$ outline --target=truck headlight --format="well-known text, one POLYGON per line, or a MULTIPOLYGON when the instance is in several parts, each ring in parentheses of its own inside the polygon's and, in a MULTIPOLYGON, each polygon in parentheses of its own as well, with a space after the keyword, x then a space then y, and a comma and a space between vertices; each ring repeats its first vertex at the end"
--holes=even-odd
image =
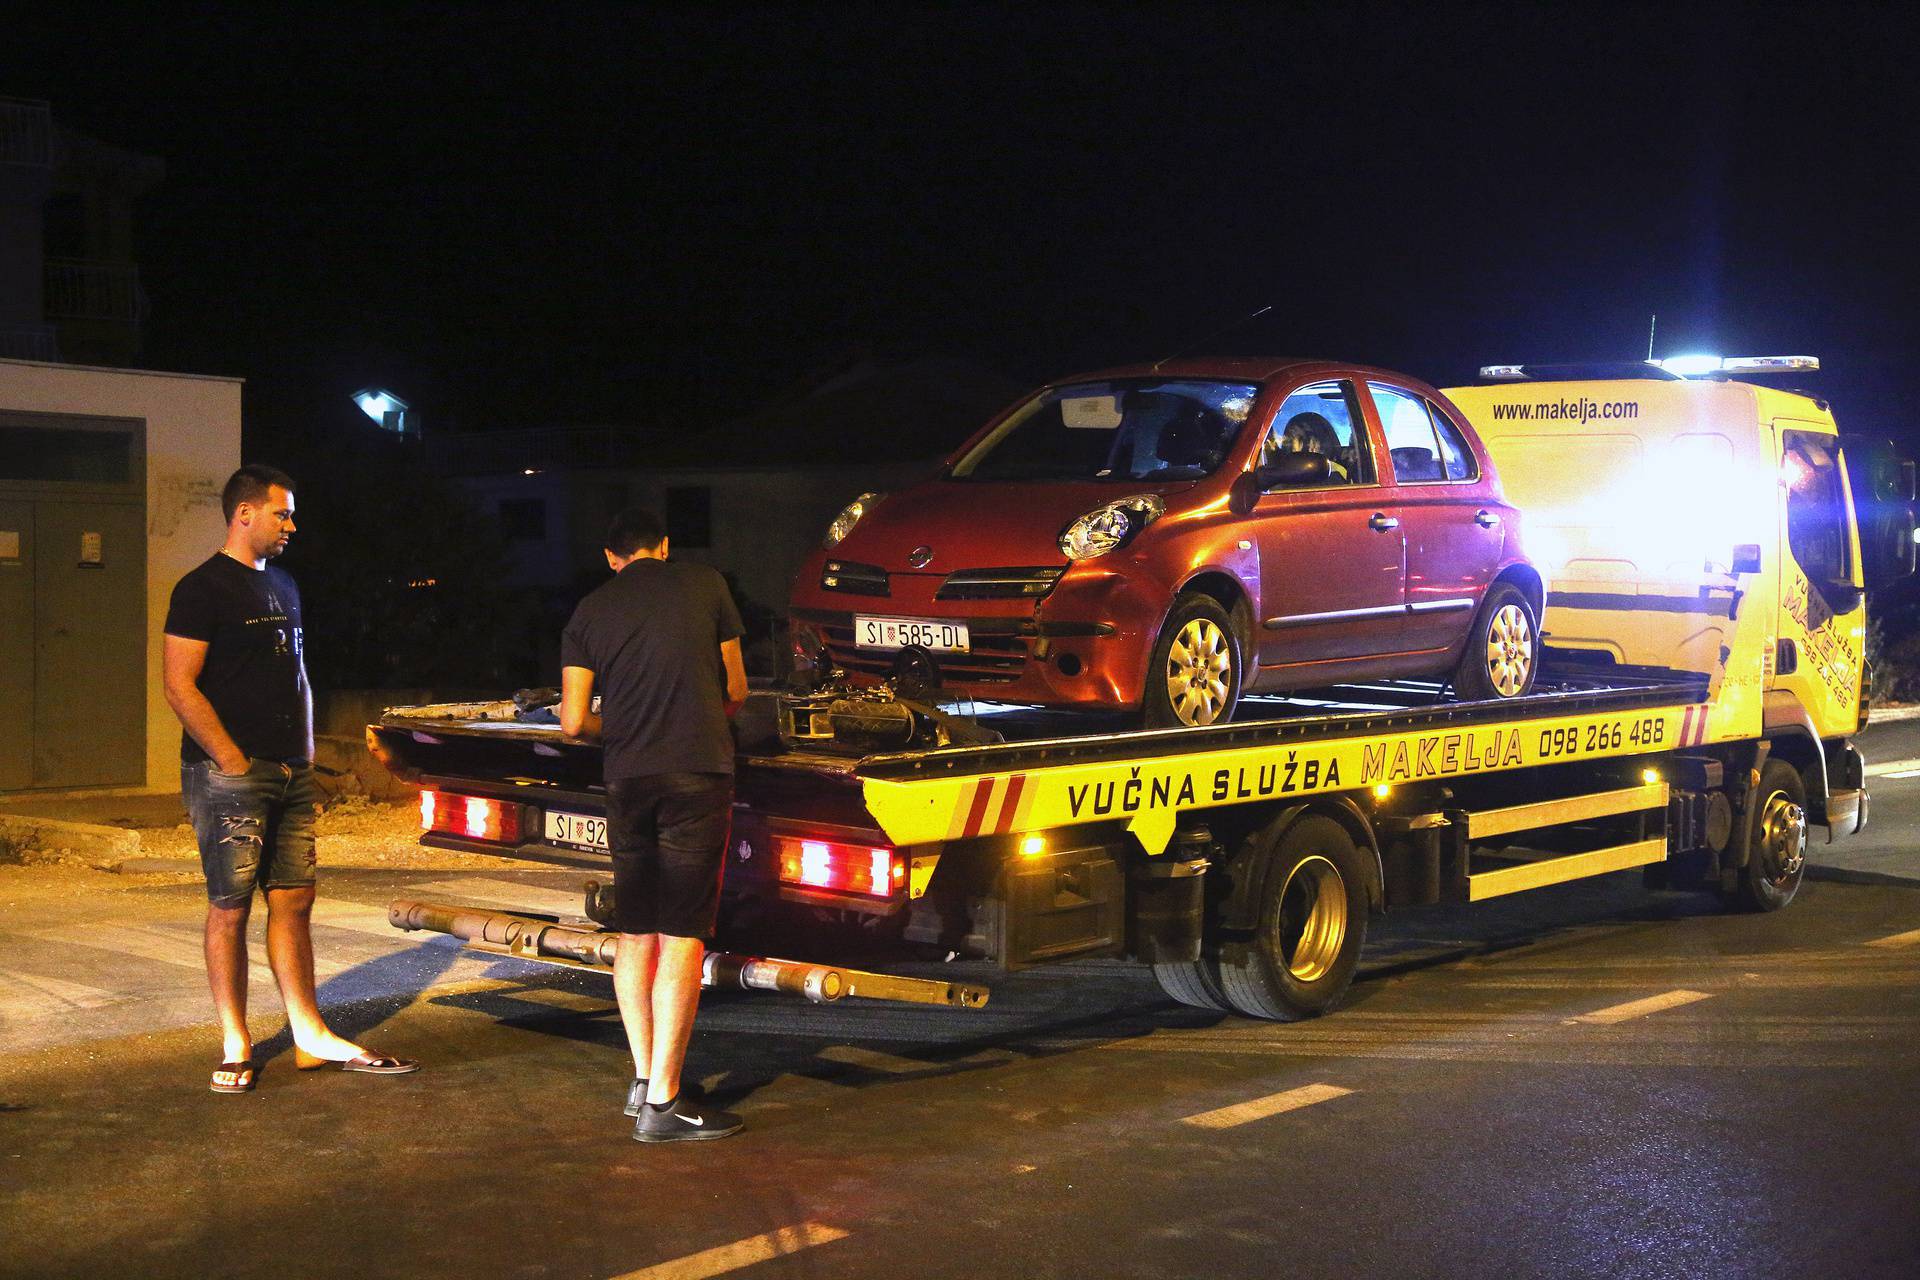
POLYGON ((1058 545, 1070 560, 1078 561, 1096 558, 1117 549, 1164 512, 1164 503, 1157 495, 1139 494, 1116 500, 1087 513, 1073 521, 1060 535, 1058 545))
POLYGON ((846 506, 831 523, 824 538, 824 546, 830 549, 842 541, 852 530, 859 521, 884 495, 869 492, 862 494, 846 506))

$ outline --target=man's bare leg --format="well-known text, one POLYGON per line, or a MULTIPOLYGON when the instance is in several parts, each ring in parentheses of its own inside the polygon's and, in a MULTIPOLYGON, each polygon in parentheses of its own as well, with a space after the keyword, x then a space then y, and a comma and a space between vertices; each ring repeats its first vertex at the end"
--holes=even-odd
MULTIPOLYGON (((204 955, 209 984, 223 1040, 223 1062, 238 1062, 252 1059, 252 1041, 247 1022, 248 976, 247 929, 251 900, 234 907, 209 904, 204 931, 204 955)), ((237 1073, 218 1073, 221 1084, 238 1085, 237 1073)))
POLYGON ((652 1056, 653 1034, 653 990, 659 953, 659 935, 622 933, 615 958, 614 979, 617 1001, 634 1063, 634 1076, 638 1079, 648 1079, 652 1056))
POLYGON ((659 956, 652 990, 652 1050, 647 1101, 658 1104, 673 1100, 680 1092, 681 1072, 700 995, 704 947, 702 939, 659 934, 659 956))
POLYGON ((318 1008, 311 936, 311 915, 316 889, 309 887, 268 889, 267 952, 297 1047, 308 1054, 332 1061, 349 1060, 365 1052, 359 1045, 335 1035, 326 1024, 318 1008))

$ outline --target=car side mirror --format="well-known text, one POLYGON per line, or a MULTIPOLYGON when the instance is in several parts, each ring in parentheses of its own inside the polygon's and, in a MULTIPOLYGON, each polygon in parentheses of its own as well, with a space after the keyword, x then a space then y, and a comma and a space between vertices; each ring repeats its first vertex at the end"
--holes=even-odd
POLYGON ((1733 548, 1731 572, 1735 574, 1755 574, 1761 571, 1761 547, 1757 544, 1740 544, 1733 548))
POLYGON ((1255 473, 1262 491, 1329 482, 1332 477, 1331 461, 1323 455, 1309 452, 1286 452, 1278 455, 1274 461, 1261 465, 1255 473))
POLYGON ((1843 615, 1851 612, 1858 607, 1865 595, 1865 588, 1847 583, 1830 582, 1819 585, 1820 594, 1822 598, 1835 615, 1843 615))
POLYGON ((1255 472, 1241 472, 1234 480, 1228 492, 1228 508, 1230 513, 1243 518, 1253 512, 1263 488, 1255 472))

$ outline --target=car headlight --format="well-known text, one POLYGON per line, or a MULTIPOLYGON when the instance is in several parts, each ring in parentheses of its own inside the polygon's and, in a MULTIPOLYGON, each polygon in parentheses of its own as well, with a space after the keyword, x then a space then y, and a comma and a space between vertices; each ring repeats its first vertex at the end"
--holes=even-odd
POLYGON ((1070 524, 1060 535, 1059 547, 1069 559, 1077 561, 1095 558, 1117 549, 1164 512, 1164 503, 1157 495, 1141 494, 1115 500, 1083 515, 1070 524))
POLYGON ((862 494, 846 506, 830 524, 824 539, 824 546, 830 549, 842 541, 852 530, 858 522, 884 495, 869 492, 862 494))

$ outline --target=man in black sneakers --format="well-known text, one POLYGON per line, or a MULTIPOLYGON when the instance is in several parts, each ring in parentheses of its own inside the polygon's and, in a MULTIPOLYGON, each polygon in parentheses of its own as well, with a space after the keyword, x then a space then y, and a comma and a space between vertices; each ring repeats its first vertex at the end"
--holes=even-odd
POLYGON ((739 615, 722 576, 710 567, 668 560, 668 538, 652 513, 629 509, 615 518, 605 539, 606 560, 616 576, 583 599, 563 634, 561 725, 568 735, 603 740, 609 839, 614 871, 613 927, 621 933, 614 974, 616 992, 634 1063, 625 1114, 636 1117, 633 1137, 643 1143, 716 1139, 740 1131, 740 1117, 697 1104, 686 1095, 680 1077, 699 997, 705 941, 714 931, 723 858, 729 835, 734 761, 727 716, 747 697, 739 615), (590 709, 597 685, 602 701, 598 715, 590 709))

